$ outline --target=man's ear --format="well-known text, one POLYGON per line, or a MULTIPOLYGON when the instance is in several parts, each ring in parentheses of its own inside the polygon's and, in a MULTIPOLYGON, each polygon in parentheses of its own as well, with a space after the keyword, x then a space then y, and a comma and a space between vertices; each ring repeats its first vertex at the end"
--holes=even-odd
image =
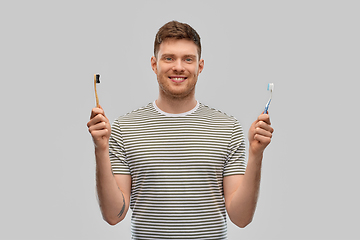
POLYGON ((198 73, 199 75, 202 71, 204 67, 204 59, 201 59, 199 62, 199 68, 198 73))
POLYGON ((152 70, 153 70, 156 75, 157 73, 157 61, 155 57, 153 55, 151 58, 151 64, 152 70))

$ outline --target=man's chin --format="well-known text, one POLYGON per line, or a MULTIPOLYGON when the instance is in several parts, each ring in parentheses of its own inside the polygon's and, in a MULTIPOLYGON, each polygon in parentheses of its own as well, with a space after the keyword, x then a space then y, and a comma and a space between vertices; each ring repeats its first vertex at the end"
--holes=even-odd
POLYGON ((192 94, 192 92, 176 91, 168 91, 166 95, 173 99, 179 100, 188 99, 192 94))

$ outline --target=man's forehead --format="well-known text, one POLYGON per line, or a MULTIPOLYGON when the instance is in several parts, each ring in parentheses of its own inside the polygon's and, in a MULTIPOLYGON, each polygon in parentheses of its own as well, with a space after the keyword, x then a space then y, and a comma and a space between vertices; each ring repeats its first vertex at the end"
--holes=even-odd
POLYGON ((159 49, 159 55, 189 55, 198 56, 197 46, 196 45, 193 41, 186 39, 166 39, 160 44, 159 49))

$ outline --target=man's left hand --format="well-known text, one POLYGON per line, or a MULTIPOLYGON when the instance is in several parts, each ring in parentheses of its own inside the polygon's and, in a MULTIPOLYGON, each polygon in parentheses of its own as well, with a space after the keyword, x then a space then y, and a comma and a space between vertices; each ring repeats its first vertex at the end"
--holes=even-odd
POLYGON ((255 122, 253 122, 249 130, 248 136, 249 140, 250 148, 250 152, 251 152, 256 155, 262 154, 266 147, 270 144, 272 136, 272 134, 274 130, 271 126, 270 118, 268 114, 261 114, 255 122))

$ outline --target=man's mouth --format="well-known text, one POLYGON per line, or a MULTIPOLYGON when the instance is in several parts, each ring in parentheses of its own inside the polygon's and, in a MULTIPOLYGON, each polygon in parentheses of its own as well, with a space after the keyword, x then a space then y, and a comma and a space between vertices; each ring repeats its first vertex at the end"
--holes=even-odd
POLYGON ((171 76, 169 77, 173 82, 180 83, 186 80, 187 78, 188 77, 178 76, 171 76))

